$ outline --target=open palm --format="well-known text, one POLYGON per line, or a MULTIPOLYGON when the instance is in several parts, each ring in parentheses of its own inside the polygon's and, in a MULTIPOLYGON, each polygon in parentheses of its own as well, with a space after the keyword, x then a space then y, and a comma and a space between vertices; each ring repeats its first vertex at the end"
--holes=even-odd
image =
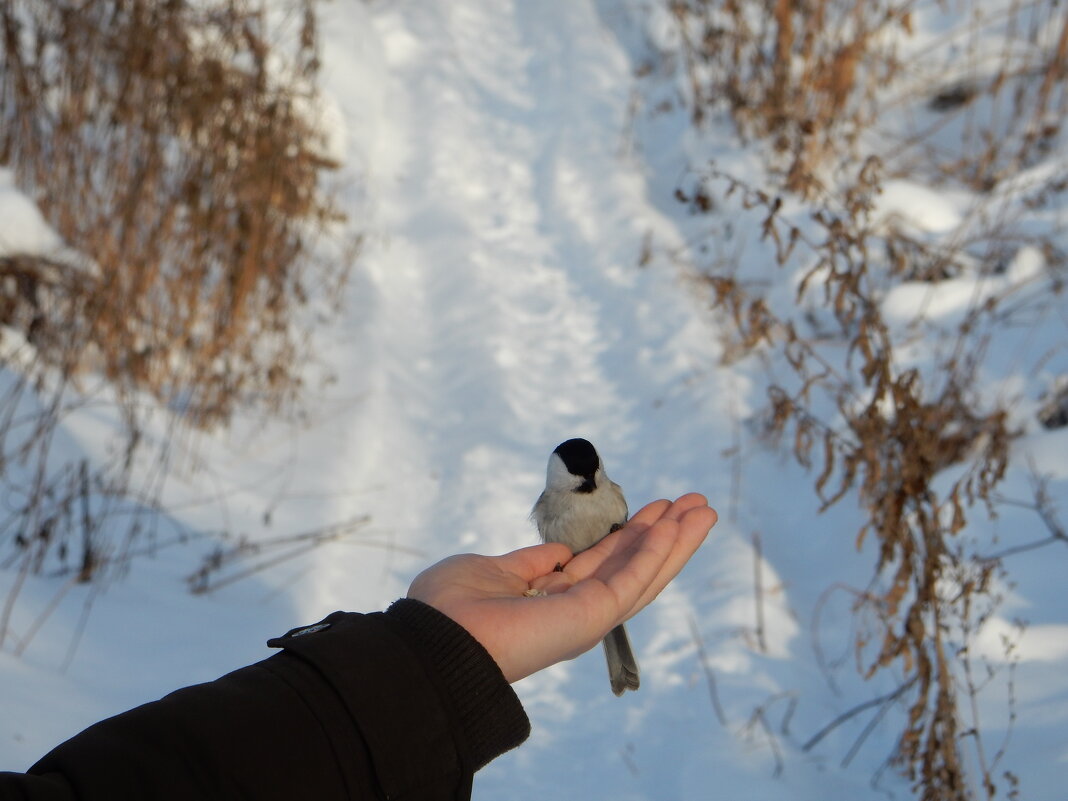
POLYGON ((672 502, 658 499, 639 510, 624 527, 576 556, 563 544, 553 543, 529 547, 496 557, 468 554, 451 557, 427 569, 413 581, 407 596, 431 605, 467 629, 493 657, 510 683, 560 661, 572 658, 597 645, 608 631, 640 611, 674 578, 703 541, 718 517, 702 495, 692 492, 672 502), (530 590, 540 591, 531 598, 530 590))

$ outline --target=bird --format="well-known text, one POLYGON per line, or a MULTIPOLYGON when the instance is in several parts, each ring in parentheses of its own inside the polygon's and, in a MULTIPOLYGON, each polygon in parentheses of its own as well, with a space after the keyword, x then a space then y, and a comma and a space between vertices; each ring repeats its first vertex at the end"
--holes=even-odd
MULTIPOLYGON (((620 486, 609 478, 597 450, 587 439, 573 438, 559 444, 549 456, 545 488, 535 503, 531 515, 543 542, 556 542, 564 544, 575 554, 590 548, 607 535, 623 527, 628 519, 628 507, 620 486)), ((612 692, 619 697, 627 690, 637 690, 639 686, 639 669, 625 628, 622 622, 607 634, 603 642, 612 692)))

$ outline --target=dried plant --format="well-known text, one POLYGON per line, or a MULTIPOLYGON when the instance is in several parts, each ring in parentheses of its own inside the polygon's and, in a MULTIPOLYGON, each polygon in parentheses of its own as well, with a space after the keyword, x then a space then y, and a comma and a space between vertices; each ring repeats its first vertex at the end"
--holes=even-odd
POLYGON ((356 250, 325 179, 335 168, 315 116, 319 62, 315 0, 290 0, 269 13, 253 0, 208 0, 194 3, 151 0, 12 0, 0 6, 0 159, 65 244, 56 254, 7 254, 0 258, 3 394, 0 398, 0 480, 9 517, 0 524, 0 540, 16 547, 9 558, 26 571, 41 570, 47 556, 63 565, 73 558, 84 581, 95 576, 94 564, 119 563, 146 525, 137 509, 151 516, 173 453, 184 432, 226 423, 238 408, 279 414, 295 406, 304 380, 309 327, 332 308, 356 250), (68 466, 53 448, 58 428, 77 409, 102 400, 118 409, 122 427, 111 458, 68 466), (161 406, 173 416, 164 433, 155 428, 154 454, 146 466, 146 419, 161 406), (324 235, 343 245, 325 257, 324 235))
POLYGON ((902 110, 919 96, 925 98, 926 111, 907 114, 904 125, 882 125, 880 147, 887 159, 902 158, 901 168, 931 176, 932 180, 954 181, 974 190, 989 192, 1062 148, 1064 120, 1068 111, 1068 16, 1056 0, 1005 0, 995 5, 972 0, 957 0, 943 3, 936 11, 958 22, 932 44, 908 49, 908 77, 899 81, 883 105, 902 110))
POLYGON ((916 2, 669 1, 680 35, 680 57, 694 124, 704 125, 717 113, 727 114, 739 133, 771 155, 765 184, 749 184, 711 165, 676 193, 695 213, 728 216, 751 214, 767 251, 764 260, 779 265, 779 279, 739 256, 698 266, 699 275, 723 321, 723 359, 734 362, 756 356, 770 374, 766 431, 816 474, 814 488, 825 508, 847 497, 859 499, 866 516, 855 543, 876 545, 871 584, 851 590, 857 623, 856 658, 862 675, 902 676, 895 690, 844 714, 806 744, 807 749, 840 723, 864 712, 874 716, 848 757, 892 707, 903 710, 894 763, 926 801, 955 801, 1019 790, 1011 771, 996 776, 1004 750, 988 755, 978 717, 970 640, 997 607, 1005 568, 1001 558, 979 553, 965 533, 977 509, 993 517, 1016 434, 1007 401, 982 396, 978 380, 992 340, 1003 327, 1036 325, 1061 301, 1065 264, 1062 230, 1016 223, 1059 202, 1068 184, 1056 171, 1026 183, 1014 181, 1059 142, 1068 93, 1068 19, 1056 3, 1009 1, 985 16, 975 2, 925 4, 925 12, 955 14, 963 21, 924 51, 908 45, 916 2), (895 287, 1002 275, 1008 255, 1025 244, 1042 253, 1044 270, 977 295, 969 307, 945 324, 910 327, 887 319, 883 303, 895 287), (946 236, 922 235, 872 212, 889 174, 934 183, 950 180, 984 194, 974 213, 985 225, 966 225, 946 236), (944 67, 948 44, 963 41, 998 58, 954 73, 944 67), (929 370, 906 355, 921 331, 936 337, 936 362, 929 370), (768 287, 794 279, 793 306, 772 301, 768 287), (970 774, 962 749, 970 742, 978 775, 970 774), (950 81, 930 90, 931 74, 950 81), (807 201, 800 212, 791 194, 807 201))
MULTIPOLYGON (((798 274, 795 315, 784 316, 764 297, 762 288, 725 269, 704 275, 714 304, 726 320, 724 357, 735 361, 755 353, 787 373, 771 383, 765 431, 777 440, 784 437, 797 462, 817 472, 814 488, 826 508, 846 497, 858 497, 866 513, 855 546, 874 538, 877 553, 870 586, 854 591, 854 611, 860 622, 855 645, 858 665, 866 677, 888 670, 906 677, 899 689, 877 703, 879 719, 891 704, 906 704, 905 720, 894 761, 927 800, 972 798, 961 752, 963 706, 977 686, 961 672, 970 665, 966 640, 977 631, 976 610, 986 619, 997 605, 1002 561, 973 551, 961 537, 976 503, 994 514, 997 488, 1009 466, 1010 445, 1016 434, 1006 405, 990 404, 975 393, 976 373, 992 332, 1028 307, 1007 302, 1023 289, 1017 285, 974 306, 957 326, 948 357, 927 373, 905 364, 891 324, 883 316, 881 302, 894 280, 916 281, 926 266, 944 257, 938 247, 899 241, 895 233, 871 223, 866 202, 879 187, 878 167, 869 162, 842 196, 843 204, 828 199, 809 216, 807 231, 781 218, 782 201, 711 169, 697 191, 721 198, 740 197, 740 207, 763 214, 760 227, 781 265, 807 264, 798 274), (830 314, 836 330, 812 329, 803 307, 810 301, 830 314)), ((1000 757, 986 761, 980 731, 968 728, 984 768, 981 785, 990 797, 997 791, 992 772, 1000 757)), ((1055 302, 1059 284, 1051 269, 1044 288, 1031 288, 1036 304, 1055 302)))
POLYGON ((100 372, 124 392, 148 391, 198 426, 226 420, 236 405, 255 401, 275 408, 291 399, 300 382, 293 314, 317 283, 342 278, 345 265, 316 262, 308 246, 316 231, 339 216, 321 190, 321 171, 337 166, 322 154, 322 137, 302 109, 310 109, 318 63, 315 18, 310 0, 295 2, 304 19, 287 65, 270 41, 265 14, 250 2, 181 3, 123 0, 88 3, 35 1, 6 3, 0 11, 3 40, 0 65, 0 163, 10 166, 64 242, 86 261, 58 265, 28 258, 9 260, 7 274, 18 281, 22 303, 6 319, 24 331, 42 361, 67 378, 85 371, 100 372))
POLYGON ((888 157, 906 154, 913 165, 986 191, 1056 150, 1062 138, 1068 95, 1064 90, 1068 57, 1068 20, 1055 0, 1010 0, 993 8, 977 0, 947 0, 937 3, 914 0, 726 0, 671 0, 668 4, 678 26, 692 115, 700 125, 718 110, 727 113, 743 138, 770 143, 769 154, 785 189, 810 197, 827 185, 877 136, 880 153, 888 157), (959 21, 932 45, 912 46, 913 18, 917 12, 959 21), (909 106, 922 94, 934 118, 920 121, 912 114, 903 128, 887 124, 885 110, 909 106))
POLYGON ((900 68, 895 45, 899 33, 910 31, 913 0, 878 0, 869 3, 852 0, 726 0, 677 0, 669 5, 678 22, 695 122, 702 123, 712 110, 726 109, 743 137, 769 140, 785 175, 785 188, 808 195, 819 186, 818 175, 826 160, 852 148, 874 119, 877 91, 896 75, 900 68))

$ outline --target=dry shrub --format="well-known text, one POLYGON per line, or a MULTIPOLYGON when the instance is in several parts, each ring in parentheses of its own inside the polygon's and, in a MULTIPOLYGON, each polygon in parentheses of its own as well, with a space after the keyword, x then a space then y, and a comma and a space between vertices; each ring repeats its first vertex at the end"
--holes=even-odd
POLYGON ((1068 109, 1068 15, 1057 0, 1009 0, 993 8, 979 0, 955 0, 942 9, 964 20, 945 35, 956 47, 957 56, 946 60, 944 47, 922 49, 910 56, 910 72, 916 82, 903 81, 894 104, 901 106, 917 95, 926 95, 927 119, 886 138, 887 152, 904 154, 910 170, 961 183, 971 189, 989 191, 1049 156, 1063 146, 1064 122, 1068 109))
POLYGON ((312 0, 294 0, 304 19, 286 64, 271 41, 264 13, 250 2, 166 3, 149 0, 107 0, 92 3, 34 0, 4 4, 0 11, 3 39, 0 66, 0 163, 11 166, 57 233, 88 262, 56 267, 21 259, 6 272, 20 282, 26 333, 41 359, 67 377, 91 369, 126 391, 148 391, 199 426, 226 420, 236 405, 253 401, 277 408, 299 387, 299 341, 290 322, 313 283, 341 278, 344 266, 313 262, 308 245, 316 230, 338 215, 319 187, 322 170, 336 167, 321 155, 322 137, 300 108, 312 96, 318 61, 312 0))
MULTIPOLYGON (((808 235, 778 216, 782 203, 721 174, 706 178, 706 192, 717 181, 725 181, 724 195, 743 193, 745 207, 764 210, 763 229, 784 265, 801 254, 809 265, 798 284, 797 304, 818 298, 820 307, 830 311, 839 331, 834 336, 818 335, 772 309, 760 291, 728 273, 706 275, 715 305, 728 321, 726 355, 735 360, 758 351, 784 365, 793 380, 770 386, 766 433, 777 439, 785 437, 798 463, 817 472, 815 488, 825 508, 854 493, 867 514, 855 544, 875 539, 877 556, 870 586, 855 591, 855 613, 862 622, 855 645, 859 667, 868 678, 884 670, 905 677, 897 690, 879 701, 881 705, 906 704, 905 721, 894 759, 925 799, 948 801, 972 797, 961 751, 961 697, 974 690, 960 684, 961 631, 975 632, 974 609, 996 605, 994 578, 1001 562, 979 558, 957 537, 966 527, 969 509, 977 503, 991 505, 995 489, 1006 473, 1013 432, 1005 407, 985 408, 971 390, 983 340, 970 334, 997 320, 997 304, 979 306, 962 325, 954 354, 929 374, 901 366, 894 337, 880 309, 887 276, 897 271, 910 275, 937 258, 939 254, 910 240, 908 248, 869 226, 864 204, 849 200, 869 195, 879 178, 869 163, 852 190, 845 192, 846 207, 824 205, 810 214, 819 236, 808 235)), ((986 762, 979 733, 972 731, 984 765, 983 787, 994 793, 993 760, 986 762)))
MULTIPOLYGON (((767 433, 785 441, 799 463, 816 471, 815 491, 826 506, 856 496, 867 514, 856 545, 874 541, 877 554, 869 587, 853 589, 857 622, 856 654, 861 674, 901 676, 897 689, 842 716, 809 742, 808 748, 847 718, 879 708, 861 740, 891 706, 904 705, 904 722, 893 760, 925 800, 954 801, 998 793, 996 770, 1004 751, 988 754, 974 705, 981 684, 972 677, 971 638, 997 606, 1002 561, 976 552, 963 535, 976 505, 994 516, 997 487, 1007 473, 1013 430, 1006 402, 982 398, 976 380, 998 327, 1034 326, 1056 314, 1065 263, 1061 229, 1026 222, 1028 213, 1042 215, 1062 201, 1067 184, 1062 171, 1034 173, 1026 183, 1012 181, 1057 148, 1068 103, 1068 16, 1055 0, 1007 0, 995 7, 973 0, 922 3, 911 0, 666 0, 679 30, 680 58, 694 123, 704 125, 717 111, 728 115, 738 132, 770 155, 765 184, 752 185, 710 166, 676 195, 696 213, 752 212, 771 259, 798 278, 794 309, 768 299, 768 272, 738 259, 713 263, 700 275, 724 321, 724 358, 733 362, 756 354, 771 373, 767 433), (941 361, 926 370, 908 365, 909 334, 885 319, 882 302, 897 284, 1000 275, 1008 255, 1025 244, 1042 252, 1047 270, 975 302, 958 320, 939 325, 941 361), (988 195, 973 212, 987 227, 965 225, 950 237, 917 234, 871 214, 887 173, 933 183, 949 180, 988 195), (921 46, 910 44, 914 13, 922 9, 928 26, 945 32, 921 46), (783 218, 788 195, 802 195, 810 211, 783 218), (970 775, 962 748, 972 742, 977 775, 970 775)), ((1052 533, 1033 547, 1061 540, 1045 505, 1034 506, 1052 533)), ((1007 771, 1002 776, 1010 797, 1017 792, 1017 779, 1007 771)))
MULTIPOLYGON (((254 0, 161 1, 157 0, 10 0, 0 6, 0 165, 7 166, 64 242, 66 251, 48 256, 12 253, 0 258, 0 318, 4 344, 0 425, 0 481, 7 518, 0 522, 0 539, 16 546, 6 563, 40 571, 48 554, 87 581, 104 562, 123 563, 151 518, 179 435, 229 421, 238 408, 277 413, 294 408, 302 384, 310 326, 334 308, 356 248, 324 180, 334 168, 315 120, 319 59, 314 0, 272 4, 272 17, 254 0), (123 426, 107 455, 91 463, 65 464, 69 452, 53 450, 57 429, 72 410, 102 400, 118 409, 123 426), (143 424, 155 407, 150 397, 174 414, 165 431, 153 430, 154 463, 137 463, 148 438, 143 424), (325 244, 341 243, 327 258, 325 244)), ((1 641, 18 584, 0 616, 1 641)))
POLYGON ((771 143, 785 175, 785 188, 808 195, 819 185, 817 177, 826 159, 850 149, 873 120, 876 92, 899 71, 895 45, 898 33, 909 30, 913 0, 725 0, 678 0, 669 4, 681 31, 695 122, 701 123, 712 109, 727 108, 740 133, 747 138, 765 138, 771 143))
POLYGON ((812 198, 842 166, 863 155, 863 141, 875 125, 882 156, 908 154, 913 168, 960 180, 970 187, 988 190, 1060 147, 1068 102, 1065 84, 1068 55, 1068 18, 1056 0, 1013 0, 993 9, 979 0, 950 0, 922 3, 917 0, 716 0, 672 0, 669 5, 678 25, 694 121, 700 125, 716 109, 727 111, 743 138, 767 140, 784 189, 812 198), (957 48, 949 58, 946 46, 910 46, 914 14, 920 9, 937 24, 954 19, 940 43, 957 48), (905 107, 920 97, 937 118, 899 130, 879 119, 881 109, 905 107), (996 48, 995 60, 985 55, 996 48))

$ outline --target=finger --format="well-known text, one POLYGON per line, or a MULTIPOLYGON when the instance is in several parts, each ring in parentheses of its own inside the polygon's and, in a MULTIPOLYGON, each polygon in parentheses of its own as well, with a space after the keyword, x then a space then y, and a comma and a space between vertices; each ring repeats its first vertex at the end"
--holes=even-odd
POLYGON ((669 553, 661 565, 657 576, 649 583, 635 607, 630 613, 631 615, 654 600, 669 582, 674 579, 704 541, 719 518, 715 510, 707 506, 693 506, 686 510, 678 522, 678 531, 669 553))
POLYGON ((671 504, 668 500, 660 499, 649 503, 644 506, 629 519, 631 523, 637 522, 646 525, 650 525, 661 517, 670 508, 671 504))
POLYGON ((664 514, 671 519, 679 520, 685 513, 694 508, 707 507, 708 503, 707 498, 700 493, 692 492, 681 496, 673 502, 664 514))
POLYGON ((537 577, 553 572, 556 566, 566 564, 572 559, 572 552, 562 543, 546 543, 527 547, 496 557, 492 557, 500 569, 513 573, 528 582, 537 577))
POLYGON ((580 608, 585 604, 597 621, 604 620, 613 624, 637 609, 646 589, 660 574, 663 563, 671 556, 674 541, 677 537, 679 525, 675 520, 661 518, 647 528, 628 545, 617 545, 613 547, 600 548, 600 544, 576 556, 563 571, 551 573, 533 580, 530 584, 548 597, 567 592, 570 602, 580 608))
POLYGON ((591 635, 593 645, 610 629, 627 618, 631 609, 637 612, 637 604, 647 586, 660 572, 660 568, 672 550, 671 546, 677 534, 678 522, 662 519, 653 524, 642 538, 631 547, 604 560, 593 573, 578 580, 564 571, 546 580, 560 583, 558 591, 547 590, 542 602, 552 607, 556 616, 561 620, 567 617, 569 629, 591 635))
POLYGON ((577 561, 573 561, 567 565, 566 570, 573 573, 578 580, 588 576, 607 558, 612 554, 627 548, 651 526, 661 519, 672 507, 672 502, 662 499, 648 503, 629 519, 623 528, 604 537, 597 544, 577 555, 577 561))
POLYGON ((606 559, 631 547, 638 538, 642 536, 648 528, 660 519, 678 520, 690 510, 696 508, 707 507, 707 501, 704 496, 698 493, 688 493, 675 501, 659 500, 646 505, 619 531, 607 536, 594 546, 576 556, 575 560, 568 564, 565 572, 571 573, 577 579, 582 579, 592 574, 606 559))
POLYGON ((619 604, 619 611, 628 618, 646 594, 649 586, 659 578, 666 560, 671 556, 679 531, 679 522, 663 518, 652 525, 630 546, 613 553, 600 564, 590 577, 602 581, 611 589, 619 604))
POLYGON ((698 493, 688 493, 675 501, 659 500, 649 503, 638 512, 619 533, 613 535, 616 539, 607 541, 606 547, 610 546, 613 552, 620 548, 629 546, 634 539, 642 534, 647 528, 658 520, 664 518, 678 520, 690 509, 708 505, 704 496, 698 493))

